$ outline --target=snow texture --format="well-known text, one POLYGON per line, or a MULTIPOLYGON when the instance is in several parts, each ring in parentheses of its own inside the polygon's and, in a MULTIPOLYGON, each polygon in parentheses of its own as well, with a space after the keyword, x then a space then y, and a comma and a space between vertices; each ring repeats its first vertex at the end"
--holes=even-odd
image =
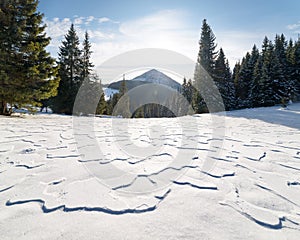
MULTIPOLYGON (((85 149, 89 151, 89 141, 79 144, 74 136, 73 118, 68 116, 50 115, 42 115, 18 117, 0 117, 0 231, 1 239, 186 239, 283 239, 296 240, 300 238, 300 104, 292 104, 287 110, 277 107, 242 110, 211 115, 206 114, 170 119, 122 119, 94 118, 95 136, 104 157, 98 159, 83 155, 85 149), (128 154, 132 149, 148 148, 144 156, 128 154), (224 134, 213 134, 214 129, 221 129, 224 124, 225 119, 225 130, 224 134), (121 174, 112 176, 111 169, 119 169, 121 174), (180 124, 180 120, 187 125, 184 129, 180 124), (96 175, 91 169, 101 170, 96 175)), ((92 137, 87 134, 87 139, 92 137)))

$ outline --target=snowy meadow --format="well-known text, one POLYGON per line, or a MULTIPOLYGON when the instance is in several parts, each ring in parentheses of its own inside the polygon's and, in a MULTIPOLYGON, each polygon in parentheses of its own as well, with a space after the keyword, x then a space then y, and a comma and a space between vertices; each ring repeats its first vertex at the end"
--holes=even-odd
POLYGON ((300 104, 294 104, 285 109, 278 107, 239 110, 226 113, 196 115, 177 118, 135 119, 121 119, 89 117, 75 117, 51 114, 27 115, 16 117, 0 117, 0 229, 1 239, 258 239, 300 239, 300 104))

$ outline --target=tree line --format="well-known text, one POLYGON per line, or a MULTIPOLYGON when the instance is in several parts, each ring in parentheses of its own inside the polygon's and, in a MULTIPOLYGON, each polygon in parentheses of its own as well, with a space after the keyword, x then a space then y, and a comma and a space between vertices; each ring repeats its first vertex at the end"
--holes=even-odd
POLYGON ((170 94, 163 104, 150 103, 140 107, 137 100, 128 98, 125 80, 121 86, 119 93, 115 94, 107 101, 105 100, 100 79, 94 72, 94 66, 91 60, 92 51, 88 32, 86 32, 81 46, 76 30, 72 24, 59 48, 58 59, 53 58, 46 49, 50 42, 50 38, 46 36, 45 31, 46 26, 43 22, 43 14, 37 11, 38 0, 2 0, 0 4, 0 65, 0 114, 11 115, 13 108, 41 106, 41 108, 50 106, 54 113, 73 114, 103 114, 108 115, 117 114, 126 117, 169 117, 185 115, 195 112, 200 113, 255 107, 272 106, 280 103, 285 105, 290 101, 298 101, 300 94, 300 41, 287 40, 283 34, 276 36, 274 42, 265 37, 260 51, 255 44, 251 52, 247 53, 240 62, 236 63, 232 72, 223 49, 217 49, 216 38, 211 28, 205 19, 202 24, 198 55, 193 79, 184 79, 180 93, 170 94), (79 102, 81 112, 74 112, 73 106, 79 90, 83 85, 85 90, 80 97, 84 100, 79 102))
MULTIPOLYGON (((237 62, 231 72, 228 61, 225 56, 223 49, 216 51, 215 35, 205 19, 204 18, 199 45, 199 52, 193 81, 184 82, 184 94, 191 103, 194 109, 197 113, 208 112, 207 104, 215 94, 215 90, 211 86, 207 88, 207 75, 209 75, 214 82, 223 101, 225 110, 230 110, 246 108, 272 106, 278 104, 286 105, 289 101, 298 101, 300 94, 300 39, 294 42, 291 38, 288 42, 284 35, 276 35, 275 40, 272 41, 265 37, 260 52, 256 45, 254 45, 251 52, 247 52, 241 62, 237 62), (207 99, 204 100, 200 93, 194 89, 206 88, 204 91, 207 99)), ((214 100, 215 104, 219 102, 214 100)))

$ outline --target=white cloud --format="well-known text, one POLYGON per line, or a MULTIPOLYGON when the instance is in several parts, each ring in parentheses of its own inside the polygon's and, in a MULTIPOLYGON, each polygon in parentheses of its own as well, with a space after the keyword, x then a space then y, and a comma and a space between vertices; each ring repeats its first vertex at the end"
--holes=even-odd
POLYGON ((95 30, 94 28, 90 29, 85 25, 89 25, 91 22, 96 21, 98 22, 98 19, 93 16, 85 17, 74 16, 74 19, 67 18, 61 19, 57 18, 49 19, 45 18, 45 22, 47 26, 46 30, 47 34, 52 39, 50 45, 52 54, 56 56, 58 49, 62 41, 70 28, 71 24, 74 23, 78 36, 82 39, 86 30, 90 33, 91 40, 97 42, 103 40, 110 40, 114 38, 114 34, 110 33, 106 33, 97 28, 95 30))
POLYGON ((148 36, 150 33, 156 33, 160 32, 160 33, 164 32, 177 31, 186 27, 184 23, 184 13, 180 11, 174 10, 166 10, 164 11, 160 11, 154 14, 138 19, 122 23, 120 26, 120 32, 130 36, 137 36, 141 35, 145 32, 148 36))
POLYGON ((84 17, 78 17, 74 19, 74 23, 75 25, 79 25, 83 23, 84 17))
POLYGON ((295 24, 291 24, 287 26, 288 30, 295 30, 300 28, 300 20, 299 22, 295 24))
POLYGON ((109 22, 112 20, 106 17, 102 17, 98 19, 98 21, 101 25, 101 23, 109 22))
MULTIPOLYGON (((85 30, 88 30, 92 46, 92 60, 96 67, 100 65, 105 61, 119 54, 132 50, 146 48, 159 48, 171 50, 184 55, 196 61, 199 47, 198 43, 199 39, 200 29, 190 29, 186 13, 178 10, 166 10, 154 13, 150 15, 120 23, 106 17, 97 18, 92 16, 86 17, 75 16, 72 20, 67 18, 63 19, 55 18, 51 20, 45 20, 48 26, 47 31, 48 35, 52 38, 51 49, 56 54, 60 45, 72 22, 74 22, 78 35, 82 41, 85 30)), ((236 62, 242 58, 247 51, 250 51, 254 43, 260 45, 265 34, 257 33, 251 33, 244 31, 222 31, 215 31, 217 39, 218 45, 224 49, 226 56, 229 60, 232 68, 236 62)))
POLYGON ((94 16, 90 16, 86 18, 85 19, 85 24, 88 25, 96 19, 94 16))

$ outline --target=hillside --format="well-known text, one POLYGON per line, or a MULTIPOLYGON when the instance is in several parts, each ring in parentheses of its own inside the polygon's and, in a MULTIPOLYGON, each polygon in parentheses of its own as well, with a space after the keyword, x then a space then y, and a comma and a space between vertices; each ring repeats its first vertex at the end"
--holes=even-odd
MULTIPOLYGON (((181 85, 176 81, 171 78, 165 74, 155 69, 152 69, 148 71, 139 76, 136 77, 130 80, 124 80, 126 81, 126 85, 128 89, 129 90, 146 83, 160 84, 177 90, 178 92, 181 88, 181 85)), ((114 82, 108 85, 108 88, 117 89, 119 89, 121 85, 122 80, 120 81, 114 82)))

